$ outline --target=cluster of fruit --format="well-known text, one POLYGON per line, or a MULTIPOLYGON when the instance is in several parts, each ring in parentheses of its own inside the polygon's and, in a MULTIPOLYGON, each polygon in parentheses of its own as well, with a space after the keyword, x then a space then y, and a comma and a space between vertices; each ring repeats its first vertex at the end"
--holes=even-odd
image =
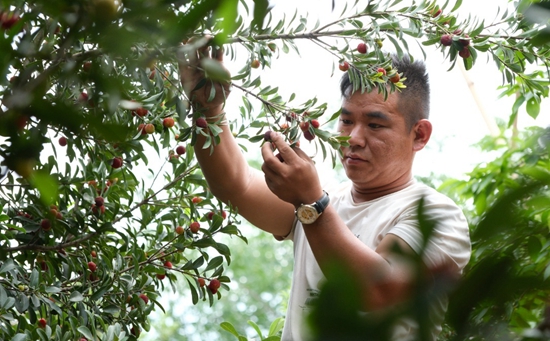
POLYGON ((455 47, 459 50, 459 56, 465 59, 470 57, 471 53, 469 49, 470 43, 470 37, 466 34, 463 35, 462 29, 457 29, 450 34, 446 34, 442 35, 440 39, 440 43, 444 46, 449 46, 453 45, 453 42, 456 41, 455 47), (453 37, 457 37, 456 39, 453 37))
MULTIPOLYGON (((387 78, 390 82, 394 83, 398 83, 401 79, 400 73, 395 72, 390 68, 389 70, 382 67, 379 67, 376 69, 378 76, 382 76, 386 77, 389 71, 391 77, 387 78)), ((365 42, 361 42, 356 46, 356 51, 361 54, 367 54, 368 50, 368 46, 365 42)), ((344 72, 348 71, 350 67, 349 61, 342 60, 339 64, 339 69, 344 72)), ((380 44, 377 40, 377 45, 381 46, 381 41, 380 44)))
POLYGON ((0 15, 0 25, 2 29, 7 30, 12 28, 20 20, 20 16, 16 13, 10 12, 1 12, 0 15))

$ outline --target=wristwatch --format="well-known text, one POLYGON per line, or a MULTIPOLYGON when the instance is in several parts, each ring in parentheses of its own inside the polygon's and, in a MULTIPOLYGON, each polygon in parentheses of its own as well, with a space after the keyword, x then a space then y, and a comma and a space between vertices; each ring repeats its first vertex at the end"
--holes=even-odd
POLYGON ((298 220, 303 224, 311 224, 317 220, 320 215, 321 215, 328 205, 330 201, 329 194, 325 191, 323 191, 323 195, 320 199, 315 202, 311 204, 302 204, 296 209, 295 213, 298 220))

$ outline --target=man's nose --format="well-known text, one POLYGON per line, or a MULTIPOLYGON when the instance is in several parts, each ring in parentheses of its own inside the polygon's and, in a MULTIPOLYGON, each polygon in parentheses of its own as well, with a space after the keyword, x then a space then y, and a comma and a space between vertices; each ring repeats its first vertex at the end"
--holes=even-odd
POLYGON ((361 146, 361 147, 365 145, 366 137, 365 131, 361 125, 355 125, 349 132, 350 139, 348 141, 351 147, 352 146, 361 146))

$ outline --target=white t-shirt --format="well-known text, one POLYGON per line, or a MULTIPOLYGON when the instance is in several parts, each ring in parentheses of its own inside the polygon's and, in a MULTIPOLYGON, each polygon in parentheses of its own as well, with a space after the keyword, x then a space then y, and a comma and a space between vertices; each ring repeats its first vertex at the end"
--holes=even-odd
MULTIPOLYGON (((390 233, 398 236, 411 246, 416 252, 421 253, 423 237, 418 227, 417 214, 418 202, 423 196, 426 215, 437 223, 423 255, 425 264, 430 268, 450 261, 455 263, 461 271, 469 261, 471 251, 468 224, 460 208, 449 198, 430 187, 412 180, 409 186, 397 192, 366 202, 354 203, 351 193, 351 183, 327 191, 331 199, 330 203, 353 233, 370 248, 375 249, 386 234, 390 233)), ((288 238, 294 241, 294 265, 293 278, 285 325, 283 331, 282 341, 294 341, 307 340, 307 333, 303 319, 307 310, 307 303, 313 293, 318 293, 320 282, 324 280, 324 276, 309 246, 301 224, 298 222, 288 238)), ((395 340, 408 340, 414 336, 415 325, 410 321, 405 320, 394 330, 395 340)), ((434 309, 438 322, 437 330, 433 330, 434 340, 441 330, 440 326, 446 309, 446 302, 442 301, 434 309)))

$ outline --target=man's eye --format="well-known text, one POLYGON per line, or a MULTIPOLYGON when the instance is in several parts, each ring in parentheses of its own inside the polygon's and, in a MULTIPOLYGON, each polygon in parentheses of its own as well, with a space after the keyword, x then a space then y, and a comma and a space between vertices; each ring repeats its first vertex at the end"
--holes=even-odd
POLYGON ((344 119, 340 119, 340 122, 342 122, 342 124, 347 124, 345 125, 349 124, 352 124, 352 121, 350 120, 344 119))
POLYGON ((368 127, 375 129, 380 128, 383 126, 381 125, 372 123, 368 125, 370 126, 368 127))

